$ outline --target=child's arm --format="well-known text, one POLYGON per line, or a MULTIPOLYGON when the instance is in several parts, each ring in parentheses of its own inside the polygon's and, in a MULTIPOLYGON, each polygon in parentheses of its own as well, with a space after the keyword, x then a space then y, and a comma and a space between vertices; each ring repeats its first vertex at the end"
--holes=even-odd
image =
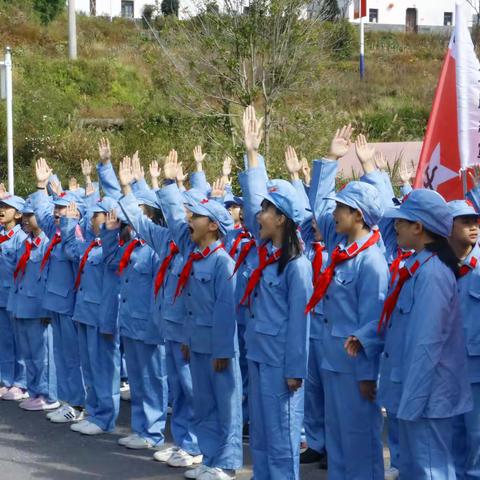
POLYGON ((101 189, 103 190, 104 195, 118 200, 121 195, 121 189, 111 161, 111 153, 109 140, 103 137, 98 144, 100 162, 96 166, 101 189))

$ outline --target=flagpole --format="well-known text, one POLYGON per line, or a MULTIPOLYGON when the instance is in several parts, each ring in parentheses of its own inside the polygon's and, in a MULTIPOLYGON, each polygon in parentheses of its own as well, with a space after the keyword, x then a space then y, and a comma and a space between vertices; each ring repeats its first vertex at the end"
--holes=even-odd
POLYGON ((463 168, 462 168, 460 172, 461 173, 462 183, 463 192, 463 196, 465 199, 468 192, 467 175, 467 169, 463 168))
POLYGON ((364 22, 363 11, 360 11, 360 79, 363 80, 364 78, 365 71, 364 54, 364 22))

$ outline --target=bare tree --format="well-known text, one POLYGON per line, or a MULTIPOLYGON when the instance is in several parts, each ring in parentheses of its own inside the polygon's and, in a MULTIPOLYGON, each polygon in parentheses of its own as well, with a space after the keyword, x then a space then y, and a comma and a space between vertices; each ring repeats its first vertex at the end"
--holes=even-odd
POLYGON ((213 1, 206 2, 200 14, 185 22, 177 22, 169 31, 163 31, 158 40, 175 71, 186 87, 183 95, 176 99, 201 115, 212 115, 224 118, 226 127, 231 133, 234 141, 234 119, 239 110, 253 102, 264 111, 265 152, 268 157, 274 109, 277 102, 287 93, 295 89, 298 84, 306 79, 310 70, 309 49, 318 47, 318 37, 315 27, 321 16, 305 19, 307 2, 303 0, 225 0, 220 8, 215 8, 213 1), (188 45, 187 53, 178 45, 188 45))

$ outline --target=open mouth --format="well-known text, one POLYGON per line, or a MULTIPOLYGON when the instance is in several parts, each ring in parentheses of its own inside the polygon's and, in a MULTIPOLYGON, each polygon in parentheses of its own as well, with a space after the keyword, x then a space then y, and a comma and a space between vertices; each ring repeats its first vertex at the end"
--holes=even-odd
POLYGON ((193 228, 189 226, 188 228, 190 233, 191 236, 194 232, 194 229, 193 228))

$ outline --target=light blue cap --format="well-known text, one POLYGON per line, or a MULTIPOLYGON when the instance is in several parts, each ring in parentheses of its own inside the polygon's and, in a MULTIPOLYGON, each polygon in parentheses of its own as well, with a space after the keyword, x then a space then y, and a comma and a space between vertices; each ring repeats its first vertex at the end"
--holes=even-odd
POLYGON ((16 209, 17 211, 22 212, 24 207, 25 201, 24 199, 18 196, 8 194, 0 200, 0 203, 2 203, 16 209))
POLYGON ((224 204, 227 209, 231 207, 232 206, 238 206, 242 207, 244 203, 242 197, 233 195, 232 193, 227 193, 224 198, 224 204))
POLYGON ((342 189, 338 191, 335 195, 327 197, 326 198, 346 205, 352 208, 360 211, 366 224, 371 228, 376 225, 382 217, 384 211, 378 190, 377 188, 367 183, 358 181, 351 181, 342 189))
POLYGON ((398 207, 387 209, 384 216, 388 218, 393 218, 402 219, 414 222, 420 222, 428 230, 442 237, 446 238, 450 236, 453 224, 453 217, 450 209, 447 203, 444 199, 438 192, 427 189, 415 189, 408 196, 404 197, 403 203, 398 207))
POLYGON ((127 220, 120 206, 116 200, 110 197, 106 196, 96 203, 96 204, 92 210, 92 213, 108 213, 115 209, 115 211, 119 220, 124 223, 127 223, 127 220))
POLYGON ((155 193, 151 190, 142 189, 138 189, 134 194, 139 204, 147 205, 154 208, 160 208, 157 202, 157 198, 155 193))
POLYGON ((84 200, 80 197, 74 194, 73 192, 67 191, 60 196, 56 196, 53 200, 54 205, 62 207, 66 207, 70 205, 74 201, 81 216, 83 216, 85 212, 85 205, 84 200))
POLYGON ((198 202, 199 202, 205 198, 205 196, 200 190, 193 188, 190 189, 183 192, 182 191, 183 200, 184 198, 184 203, 189 204, 194 204, 198 202))
POLYGON ((218 225, 220 232, 224 235, 234 227, 232 218, 228 211, 218 202, 204 197, 202 200, 189 203, 187 205, 188 210, 195 214, 208 217, 215 223, 218 225))
POLYGON ((461 216, 472 216, 479 217, 479 213, 475 209, 473 203, 469 200, 455 200, 448 202, 448 206, 452 215, 454 219, 461 216))
POLYGON ((22 211, 23 214, 34 214, 34 211, 32 202, 30 197, 28 197, 25 201, 22 211))
POLYGON ((277 207, 280 211, 297 224, 300 224, 304 218, 304 209, 302 206, 295 188, 287 181, 279 179, 271 180, 267 185, 267 194, 257 194, 267 200, 277 207))

